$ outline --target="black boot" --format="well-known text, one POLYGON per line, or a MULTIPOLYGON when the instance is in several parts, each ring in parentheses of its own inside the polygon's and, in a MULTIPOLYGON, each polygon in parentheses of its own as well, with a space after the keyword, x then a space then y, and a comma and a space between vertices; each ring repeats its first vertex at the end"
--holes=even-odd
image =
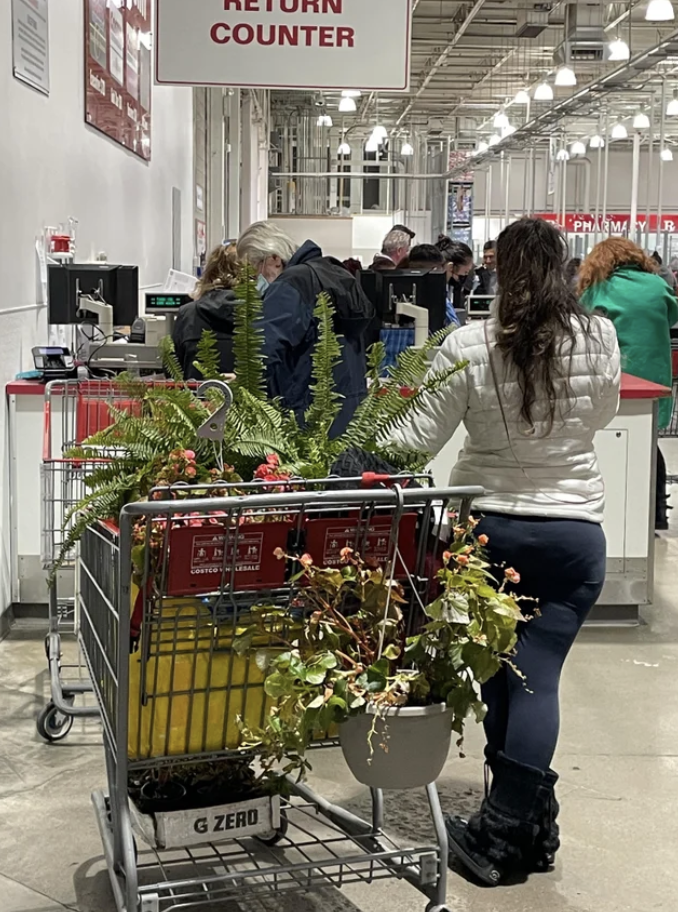
POLYGON ((543 790, 545 775, 543 771, 517 762, 499 753, 493 763, 493 780, 488 796, 483 802, 480 811, 467 822, 457 817, 445 818, 451 854, 455 856, 480 880, 490 886, 498 885, 510 873, 524 868, 534 855, 543 809, 543 790))
POLYGON ((560 847, 560 832, 557 820, 560 811, 560 807, 555 795, 555 787, 559 778, 555 771, 550 770, 545 773, 544 783, 540 791, 539 799, 541 807, 539 833, 535 841, 533 857, 530 861, 530 869, 536 872, 548 872, 554 867, 555 857, 560 847))

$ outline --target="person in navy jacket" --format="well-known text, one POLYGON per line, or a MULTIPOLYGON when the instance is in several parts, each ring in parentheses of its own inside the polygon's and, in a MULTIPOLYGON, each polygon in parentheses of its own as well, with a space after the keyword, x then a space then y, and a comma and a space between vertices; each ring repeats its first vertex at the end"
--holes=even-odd
POLYGON ((341 410, 332 428, 332 437, 344 431, 366 391, 366 331, 374 315, 374 308, 355 278, 337 259, 324 256, 320 247, 310 239, 295 251, 296 244, 271 222, 258 222, 247 229, 238 241, 238 256, 256 269, 266 284, 263 296, 265 345, 269 395, 280 398, 302 423, 311 402, 312 370, 311 356, 318 337, 317 323, 313 313, 319 293, 327 292, 335 308, 334 328, 338 335, 343 357, 335 370, 335 388, 343 398, 341 410))

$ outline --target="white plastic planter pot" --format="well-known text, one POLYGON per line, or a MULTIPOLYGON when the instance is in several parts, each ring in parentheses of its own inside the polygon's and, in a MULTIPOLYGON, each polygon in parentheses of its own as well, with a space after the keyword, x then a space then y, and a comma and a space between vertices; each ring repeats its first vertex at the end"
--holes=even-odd
POLYGON ((423 787, 437 780, 443 768, 450 750, 452 713, 444 704, 424 707, 395 707, 379 714, 371 740, 370 735, 377 711, 372 707, 364 714, 352 718, 340 726, 340 743, 347 763, 354 777, 365 786, 381 789, 410 789, 423 787))

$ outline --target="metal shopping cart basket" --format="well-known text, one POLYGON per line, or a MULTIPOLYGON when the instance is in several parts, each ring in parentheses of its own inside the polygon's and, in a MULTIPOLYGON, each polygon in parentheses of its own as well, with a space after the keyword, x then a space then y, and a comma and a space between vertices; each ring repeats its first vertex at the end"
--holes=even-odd
POLYGON ((139 405, 111 380, 60 381, 47 384, 44 413, 43 459, 41 468, 42 504, 42 539, 41 550, 43 567, 53 579, 48 592, 49 628, 45 643, 50 677, 51 698, 38 717, 37 730, 44 739, 51 742, 61 740, 68 735, 75 717, 98 716, 98 705, 76 705, 76 699, 93 691, 82 663, 71 665, 62 664, 62 635, 79 636, 76 564, 78 548, 74 545, 55 574, 55 569, 75 517, 70 518, 73 509, 86 495, 85 479, 92 469, 112 455, 92 452, 91 458, 69 458, 69 451, 112 422, 111 407, 124 411, 134 410, 139 405))
MULTIPOLYGON (((340 566, 342 548, 351 546, 370 559, 392 567, 396 577, 406 580, 410 600, 404 611, 413 630, 433 573, 441 526, 454 504, 463 522, 479 489, 436 489, 412 485, 360 490, 360 478, 347 491, 345 480, 263 487, 238 485, 242 495, 134 503, 123 508, 117 528, 102 523, 88 529, 81 544, 79 597, 83 649, 102 714, 108 789, 92 796, 117 907, 120 912, 166 912, 277 894, 393 878, 407 880, 425 894, 428 912, 445 912, 447 839, 435 782, 426 789, 435 838, 423 845, 399 845, 385 834, 383 793, 372 789, 372 819, 364 820, 316 794, 307 784, 288 780, 285 794, 232 805, 145 814, 138 790, 140 781, 186 764, 208 776, 217 762, 256 762, 256 755, 241 750, 238 717, 253 728, 264 724, 271 706, 264 690, 264 672, 251 655, 232 648, 234 638, 256 604, 279 605, 279 623, 294 625, 294 581, 286 581, 286 562, 274 559, 274 549, 301 546, 316 554, 317 564, 340 566), (134 583, 132 572, 140 535, 146 547, 143 576, 134 583), (160 557, 149 558, 151 543, 160 557)), ((337 743, 328 733, 315 746, 330 748, 337 743)))

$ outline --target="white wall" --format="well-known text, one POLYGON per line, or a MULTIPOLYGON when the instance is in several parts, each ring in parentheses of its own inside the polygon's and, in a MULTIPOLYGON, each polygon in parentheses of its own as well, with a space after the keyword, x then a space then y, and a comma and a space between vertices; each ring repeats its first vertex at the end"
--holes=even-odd
MULTIPOLYGON (((0 380, 3 386, 20 370, 32 367, 31 346, 46 341, 46 316, 43 309, 8 315, 7 309, 36 305, 34 240, 45 225, 55 225, 72 216, 79 220, 79 255, 86 259, 92 251, 106 251, 111 262, 139 264, 141 285, 163 282, 172 260, 172 186, 180 188, 182 195, 182 268, 191 271, 193 257, 192 90, 187 89, 153 88, 153 160, 146 164, 84 123, 84 5, 82 0, 63 0, 50 4, 51 93, 48 99, 12 78, 11 7, 9 0, 0 3, 0 97, 2 101, 2 129, 0 135, 0 380)), ((10 601, 6 407, 0 408, 0 436, 4 477, 0 490, 0 614, 10 601)))

